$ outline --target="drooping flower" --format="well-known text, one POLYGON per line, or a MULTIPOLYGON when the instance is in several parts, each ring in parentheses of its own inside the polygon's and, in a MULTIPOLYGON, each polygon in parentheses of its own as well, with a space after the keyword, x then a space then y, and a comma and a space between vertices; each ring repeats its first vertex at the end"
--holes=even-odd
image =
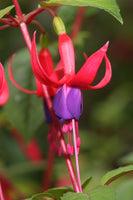
POLYGON ((2 65, 0 62, 0 106, 5 105, 3 104, 7 103, 9 96, 9 91, 6 79, 5 80, 4 70, 2 65))
MULTIPOLYGON (((83 106, 81 90, 94 89, 98 89, 103 87, 107 85, 110 80, 112 75, 111 66, 110 62, 106 54, 108 47, 108 42, 101 48, 86 59, 86 61, 80 70, 75 74, 75 61, 74 48, 71 40, 67 34, 66 34, 64 25, 62 21, 59 17, 54 17, 54 26, 57 33, 59 37, 59 53, 61 58, 60 63, 63 69, 57 77, 57 71, 52 70, 50 76, 48 76, 46 69, 42 66, 39 60, 35 40, 35 32, 32 40, 31 57, 31 63, 33 71, 37 79, 43 84, 57 88, 59 88, 54 98, 53 102, 53 106, 58 119, 62 122, 65 120, 69 120, 74 119, 78 120, 82 112, 83 106), (91 85, 96 76, 98 70, 103 60, 105 58, 105 64, 106 68, 104 76, 100 82, 94 86, 91 85)), ((67 131, 71 133, 71 123, 68 123, 67 131)), ((80 145, 80 139, 79 142, 80 145)))
POLYGON ((31 55, 31 63, 33 71, 37 79, 43 84, 57 88, 61 87, 65 84, 70 87, 76 87, 83 90, 92 89, 98 89, 103 87, 107 85, 111 78, 112 73, 111 70, 111 65, 106 53, 108 46, 108 42, 101 48, 96 52, 89 57, 84 64, 80 70, 75 74, 75 67, 74 50, 72 42, 65 32, 60 34, 59 35, 59 51, 61 59, 62 64, 64 71, 63 75, 61 75, 57 76, 57 71, 52 70, 50 75, 47 74, 46 70, 41 64, 39 60, 35 41, 35 32, 34 34, 32 42, 31 55), (105 75, 101 81, 96 85, 95 86, 91 86, 92 83, 96 76, 98 70, 103 60, 104 59, 105 59, 106 69, 105 75))

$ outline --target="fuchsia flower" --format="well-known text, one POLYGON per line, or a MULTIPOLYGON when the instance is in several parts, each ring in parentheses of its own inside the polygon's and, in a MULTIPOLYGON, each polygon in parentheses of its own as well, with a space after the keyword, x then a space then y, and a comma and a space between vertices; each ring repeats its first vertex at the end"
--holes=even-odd
POLYGON ((4 105, 8 100, 9 96, 9 91, 6 79, 5 80, 4 70, 2 65, 0 62, 0 106, 4 105))
POLYGON ((108 46, 108 42, 100 49, 88 58, 85 63, 79 71, 75 75, 75 61, 74 50, 72 42, 63 29, 58 33, 59 37, 59 51, 61 59, 61 64, 64 70, 62 74, 58 76, 56 71, 52 70, 49 76, 47 73, 46 68, 43 67, 39 61, 35 41, 35 32, 34 34, 32 43, 31 54, 31 63, 33 71, 37 79, 43 84, 57 88, 59 88, 54 98, 54 106, 55 112, 59 118, 65 119, 69 119, 74 118, 78 120, 80 115, 82 111, 82 95, 80 90, 93 89, 98 89, 104 87, 110 81, 112 73, 111 70, 111 65, 106 53, 108 46), (101 63, 103 59, 105 59, 106 69, 105 75, 101 81, 97 85, 93 86, 91 85, 96 75, 101 63))
MULTIPOLYGON (((108 47, 108 42, 101 48, 89 57, 84 64, 80 70, 75 74, 75 58, 73 45, 71 40, 67 34, 66 34, 64 25, 59 17, 54 17, 54 27, 56 31, 59 36, 59 52, 61 60, 60 61, 60 68, 61 68, 60 72, 55 70, 51 70, 48 76, 47 70, 47 66, 42 66, 39 60, 35 40, 35 32, 33 37, 31 51, 31 63, 33 71, 36 77, 41 83, 51 87, 59 88, 53 100, 53 107, 58 120, 61 122, 64 122, 64 120, 67 120, 67 126, 63 127, 63 132, 68 132, 68 152, 73 155, 73 150, 71 134, 72 130, 71 119, 75 119, 78 120, 83 110, 83 100, 81 90, 94 89, 98 89, 103 87, 107 85, 110 80, 112 75, 111 66, 110 62, 106 54, 108 47), (91 85, 96 76, 98 70, 103 60, 105 58, 105 64, 106 68, 104 76, 100 82, 94 86, 91 85), (69 140, 71 140, 71 147, 69 144, 69 140), (70 139, 69 137, 70 133, 70 139)), ((77 148, 79 148, 81 141, 77 132, 77 148)), ((55 68, 50 68, 53 69, 55 68)))

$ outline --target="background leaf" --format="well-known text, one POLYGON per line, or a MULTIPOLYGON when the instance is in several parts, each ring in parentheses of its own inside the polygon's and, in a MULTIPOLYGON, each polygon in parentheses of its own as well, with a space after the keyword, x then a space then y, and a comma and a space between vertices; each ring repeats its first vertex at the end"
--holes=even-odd
POLYGON ((133 180, 129 180, 125 182, 120 185, 117 190, 117 196, 116 200, 123 200, 127 199, 128 200, 132 200, 133 198, 133 180))
POLYGON ((104 175, 102 179, 102 183, 103 185, 120 176, 121 175, 123 175, 129 172, 133 171, 133 165, 128 165, 130 166, 121 167, 117 169, 111 171, 104 175))
POLYGON ((99 186, 94 189, 90 191, 88 195, 89 195, 89 200, 116 200, 116 193, 115 189, 109 186, 99 186))
POLYGON ((5 15, 9 13, 14 7, 14 5, 10 6, 9 6, 5 8, 0 10, 0 18, 1 18, 5 15))
POLYGON ((65 194, 64 194, 62 198, 61 196, 61 200, 79 200, 77 199, 84 200, 88 200, 88 195, 83 193, 79 193, 69 192, 65 194))
MULTIPOLYGON (((10 94, 9 100, 7 104, 5 105, 4 110, 9 119, 14 127, 16 127, 22 136, 28 141, 34 136, 38 129, 44 121, 44 116, 42 103, 42 99, 38 99, 37 95, 32 95, 26 94, 19 90, 13 85, 9 79, 7 69, 6 72, 6 76, 8 81, 10 94)), ((30 56, 26 49, 19 51, 15 57, 13 62, 12 65, 13 72, 16 82, 23 87, 30 90, 36 90, 35 82, 35 78, 31 68, 30 61, 30 56)))
POLYGON ((120 11, 115 0, 100 0, 102 1, 96 0, 48 0, 46 1, 42 1, 40 4, 40 5, 46 7, 44 6, 48 6, 60 4, 66 5, 79 6, 87 6, 96 7, 102 9, 103 9, 108 12, 112 15, 119 21, 122 23, 123 23, 122 16, 121 18, 120 11))
POLYGON ((84 193, 88 192, 88 186, 92 178, 93 177, 90 177, 86 179, 82 184, 82 189, 84 193))
POLYGON ((60 200, 60 199, 63 194, 64 193, 68 191, 69 191, 73 190, 69 187, 58 187, 60 188, 56 188, 50 189, 44 192, 39 194, 33 195, 31 199, 34 200, 45 199, 43 198, 48 199, 55 199, 60 200))

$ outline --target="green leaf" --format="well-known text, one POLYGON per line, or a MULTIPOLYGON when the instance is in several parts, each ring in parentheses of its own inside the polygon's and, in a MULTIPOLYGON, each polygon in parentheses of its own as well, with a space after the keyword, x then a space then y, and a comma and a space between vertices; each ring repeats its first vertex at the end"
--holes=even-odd
POLYGON ((24 199, 27 200, 32 200, 32 198, 27 198, 29 199, 24 199))
POLYGON ((104 175, 102 179, 102 184, 104 185, 111 181, 112 181, 118 177, 122 175, 127 174, 129 172, 133 171, 133 165, 128 165, 130 166, 121 167, 117 169, 111 171, 104 175))
MULTIPOLYGON (((9 79, 7 69, 6 67, 6 75, 9 86, 10 96, 9 94, 9 99, 7 103, 4 107, 4 110, 9 119, 13 126, 17 128, 20 133, 25 139, 27 141, 28 141, 34 136, 38 129, 44 122, 44 115, 42 103, 42 99, 39 99, 36 94, 32 95, 26 94, 23 92, 19 90, 13 85, 9 79)), ((15 57, 12 63, 12 69, 14 77, 17 83, 21 86, 26 89, 33 90, 31 91, 36 90, 36 86, 35 79, 30 63, 30 56, 26 48, 23 50, 19 51, 15 57)))
POLYGON ((92 178, 93 177, 90 177, 86 179, 82 184, 82 189, 84 193, 87 192, 88 192, 89 188, 88 190, 88 186, 92 178))
POLYGON ((43 198, 48 199, 53 199, 60 200, 61 196, 65 193, 69 191, 71 191, 73 190, 69 187, 60 187, 58 188, 53 188, 46 191, 42 193, 38 194, 32 196, 31 200, 36 200, 45 199, 43 198))
POLYGON ((61 200, 88 200, 89 199, 87 194, 81 193, 67 192, 69 193, 64 194, 62 198, 61 196, 61 200))
POLYGON ((116 192, 114 188, 109 186, 99 186, 89 192, 88 194, 89 196, 89 200, 116 200, 116 192))
POLYGON ((113 16, 119 21, 122 23, 123 23, 122 17, 121 17, 119 8, 115 0, 99 0, 101 1, 97 0, 46 0, 41 2, 40 1, 40 5, 45 7, 46 6, 51 6, 61 4, 65 5, 78 6, 87 6, 96 7, 100 9, 103 9, 109 13, 113 16))
POLYGON ((130 200, 132 200, 133 198, 133 180, 127 180, 129 181, 124 181, 124 183, 120 184, 120 185, 117 189, 117 196, 116 200, 127 200, 125 199, 130 200))
POLYGON ((5 15, 9 13, 14 7, 14 5, 10 5, 12 6, 9 6, 5 8, 0 10, 0 18, 1 18, 5 15))

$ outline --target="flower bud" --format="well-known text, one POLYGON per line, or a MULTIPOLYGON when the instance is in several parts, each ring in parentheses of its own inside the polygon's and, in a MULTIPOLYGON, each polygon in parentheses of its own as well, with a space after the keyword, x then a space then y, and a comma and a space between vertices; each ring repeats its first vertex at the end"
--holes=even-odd
POLYGON ((47 48, 48 47, 49 37, 48 39, 48 34, 46 32, 45 34, 41 34, 40 37, 40 44, 41 48, 47 48))
POLYGON ((56 33, 59 35, 66 32, 64 23, 63 22, 61 18, 59 17, 54 17, 53 21, 53 25, 56 33))

